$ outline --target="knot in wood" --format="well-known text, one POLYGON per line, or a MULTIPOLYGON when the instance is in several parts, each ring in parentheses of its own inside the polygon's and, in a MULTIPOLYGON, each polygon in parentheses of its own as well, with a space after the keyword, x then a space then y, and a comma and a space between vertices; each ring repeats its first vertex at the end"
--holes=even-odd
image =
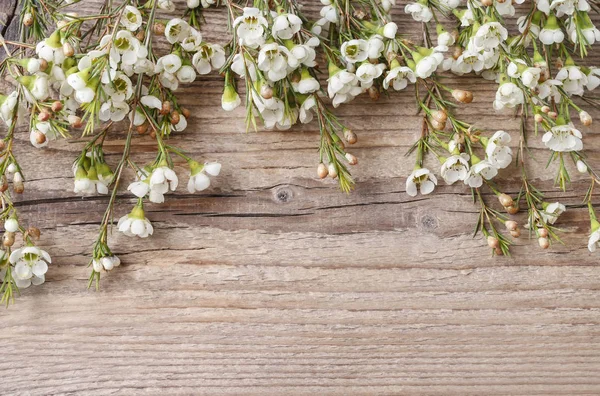
POLYGON ((430 215, 423 215, 420 220, 420 224, 424 229, 428 230, 432 230, 438 227, 438 222, 436 218, 434 216, 430 215))
POLYGON ((291 201, 293 197, 293 192, 291 188, 287 187, 283 187, 276 189, 274 192, 274 199, 276 202, 283 203, 287 203, 291 201))

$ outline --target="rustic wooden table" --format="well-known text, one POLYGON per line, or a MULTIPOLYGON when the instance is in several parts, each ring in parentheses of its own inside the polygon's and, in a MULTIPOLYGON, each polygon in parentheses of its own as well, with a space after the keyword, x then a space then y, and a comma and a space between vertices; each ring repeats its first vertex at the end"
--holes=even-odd
MULTIPOLYGON (((117 233, 110 239, 125 265, 103 277, 101 291, 86 290, 88 256, 107 198, 74 196, 70 164, 82 145, 56 141, 43 151, 31 148, 26 131, 19 135, 20 157, 30 180, 18 204, 27 220, 43 229, 41 244, 54 256, 45 286, 26 289, 11 308, 0 310, 0 394, 150 394, 289 395, 412 394, 475 395, 600 394, 600 269, 597 257, 585 249, 589 226, 586 209, 569 209, 564 216, 566 246, 556 245, 544 252, 524 236, 516 241, 513 257, 492 258, 482 238, 470 235, 477 210, 463 185, 440 186, 432 196, 411 198, 404 193, 404 183, 413 161, 403 155, 420 134, 411 92, 384 97, 376 105, 361 97, 337 112, 360 136, 354 151, 361 163, 353 169, 357 188, 350 196, 338 192, 335 182, 315 180, 318 133, 314 124, 284 132, 245 133, 242 108, 230 115, 220 109, 222 78, 213 74, 182 90, 184 103, 193 113, 190 128, 175 139, 196 157, 222 162, 223 171, 211 190, 197 196, 181 192, 169 195, 165 204, 147 206, 157 232, 148 240, 131 239, 117 233)), ((511 114, 495 114, 490 110, 495 87, 478 79, 456 78, 452 85, 473 89, 476 100, 460 112, 482 129, 518 132, 518 122, 511 114)), ((531 142, 539 162, 529 161, 537 183, 545 193, 573 206, 580 203, 587 182, 575 179, 570 191, 561 195, 553 185, 553 171, 544 170, 547 154, 538 137, 531 142)), ((210 39, 225 35, 222 10, 210 10, 204 35, 210 39)), ((583 131, 590 162, 600 165, 600 139, 594 126, 583 131)), ((147 161, 155 143, 146 136, 134 142, 136 160, 147 161)), ((108 149, 110 163, 116 164, 124 131, 116 131, 108 149)), ((519 176, 506 169, 501 175, 515 195, 519 188, 519 176)), ((125 191, 116 213, 124 214, 133 201, 125 191)), ((0 7, 10 21, 13 1, 1 0, 0 7)), ((83 14, 99 1, 83 0, 77 7, 83 14)), ((397 6, 396 21, 405 20, 403 2, 397 6)), ((418 31, 418 27, 404 21, 400 29, 418 31)))

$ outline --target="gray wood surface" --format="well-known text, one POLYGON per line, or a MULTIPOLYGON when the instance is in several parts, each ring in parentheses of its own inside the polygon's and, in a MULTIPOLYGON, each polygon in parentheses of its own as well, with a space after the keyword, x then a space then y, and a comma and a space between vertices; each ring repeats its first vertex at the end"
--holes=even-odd
MULTIPOLYGON (((524 236, 516 241, 513 257, 492 258, 482 238, 471 238, 477 209, 463 185, 445 186, 443 181, 432 196, 411 198, 404 193, 404 182, 414 160, 403 156, 420 132, 411 92, 395 93, 375 104, 362 97, 336 111, 360 137, 352 151, 360 161, 352 170, 358 184, 351 195, 340 194, 334 182, 316 180, 318 132, 315 124, 280 132, 245 133, 243 108, 228 114, 220 109, 221 77, 212 74, 181 90, 183 101, 193 114, 189 129, 174 138, 174 143, 188 148, 195 157, 222 162, 223 171, 211 190, 192 196, 183 191, 168 195, 165 205, 149 205, 147 211, 156 229, 154 237, 143 241, 114 233, 110 240, 124 265, 103 277, 100 292, 86 289, 88 257, 107 198, 99 197, 77 198, 72 192, 71 163, 82 144, 56 141, 43 151, 31 148, 26 130, 19 134, 19 157, 30 180, 18 204, 26 220, 42 229, 41 245, 54 257, 44 286, 26 289, 11 308, 0 310, 0 394, 72 394, 359 395, 571 395, 600 395, 600 270, 597 256, 586 250, 589 227, 586 209, 569 208, 562 218, 564 243, 544 252, 524 236)), ((510 114, 495 114, 491 109, 495 86, 472 77, 455 78, 451 85, 473 89, 475 101, 459 112, 482 128, 518 133, 518 121, 510 114)), ((531 140, 537 160, 528 163, 539 189, 569 205, 579 205, 588 183, 574 171, 572 189, 563 195, 553 185, 554 171, 545 169, 547 153, 538 137, 531 140)), ((210 40, 225 35, 224 10, 209 10, 204 36, 210 40)), ((590 161, 600 167, 600 140, 596 124, 582 130, 590 161)), ((134 158, 141 163, 151 158, 155 143, 147 136, 135 139, 134 158)), ((117 164, 125 132, 117 129, 107 147, 109 163, 117 164)), ((519 174, 508 169, 499 176, 511 194, 519 191, 519 174)), ((399 2, 395 15, 402 31, 418 31, 402 12, 405 2, 399 2)), ((134 202, 125 190, 116 212, 123 215, 134 202)), ((82 14, 98 4, 97 0, 83 0, 78 8, 82 14)), ((0 19, 14 10, 6 0, 0 2, 0 19)), ((309 13, 318 9, 318 2, 306 2, 309 13)), ((600 111, 591 113, 600 123, 600 111)), ((183 165, 176 166, 183 180, 183 165)), ((523 223, 523 212, 515 217, 523 223)))

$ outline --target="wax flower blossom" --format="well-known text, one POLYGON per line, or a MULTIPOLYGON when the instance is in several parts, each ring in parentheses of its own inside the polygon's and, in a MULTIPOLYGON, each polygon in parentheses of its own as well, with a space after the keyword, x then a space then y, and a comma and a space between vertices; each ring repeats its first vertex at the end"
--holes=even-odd
POLYGON ((406 181, 406 193, 412 197, 417 196, 419 190, 423 196, 431 193, 435 188, 437 184, 437 179, 434 174, 425 168, 418 168, 413 171, 409 176, 406 181))
POLYGON ((141 238, 145 238, 153 234, 154 230, 150 221, 145 217, 145 213, 141 204, 139 204, 134 207, 130 213, 120 218, 117 225, 118 230, 129 236, 137 236, 141 238))
POLYGON ((9 261, 14 267, 14 280, 17 287, 22 288, 26 288, 33 284, 34 285, 42 285, 45 281, 45 275, 48 270, 48 264, 51 263, 51 257, 47 252, 34 246, 27 246, 22 248, 16 249, 10 254, 9 261))
POLYGON ((579 151, 583 149, 582 137, 582 133, 569 123, 567 124, 557 125, 553 127, 543 135, 542 140, 548 149, 558 152, 562 152, 579 151))

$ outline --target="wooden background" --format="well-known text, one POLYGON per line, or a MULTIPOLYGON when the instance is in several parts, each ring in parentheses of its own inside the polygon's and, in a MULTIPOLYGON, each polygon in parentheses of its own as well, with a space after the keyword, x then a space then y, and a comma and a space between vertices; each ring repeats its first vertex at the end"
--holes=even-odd
MULTIPOLYGON (((214 73, 181 90, 183 102, 193 111, 190 127, 173 142, 190 149, 194 157, 222 162, 223 171, 211 190, 192 196, 183 191, 168 195, 166 204, 146 207, 156 231, 153 237, 144 241, 114 233, 110 242, 125 264, 103 277, 100 292, 86 289, 88 257, 107 198, 74 196, 70 164, 82 145, 58 141, 41 151, 30 146, 26 130, 19 134, 19 157, 30 180, 18 204, 24 219, 43 230, 41 244, 54 257, 44 285, 24 290, 14 306, 0 311, 0 394, 55 394, 376 395, 381 394, 506 395, 600 395, 600 270, 597 257, 586 250, 589 223, 585 209, 569 208, 558 224, 565 224, 565 246, 556 245, 544 252, 524 236, 516 241, 513 257, 492 258, 483 239, 470 236, 477 211, 465 186, 440 186, 432 196, 410 198, 404 191, 405 176, 410 173, 413 159, 403 156, 420 132, 411 91, 382 98, 376 105, 363 97, 338 109, 339 116, 359 134, 359 143, 350 150, 360 159, 353 172, 357 182, 355 193, 343 195, 332 181, 315 180, 318 134, 315 124, 283 132, 244 133, 243 108, 231 114, 220 109, 222 79, 214 73)), ((501 128, 516 134, 519 126, 511 114, 494 114, 491 108, 495 87, 478 79, 456 78, 451 85, 473 89, 476 101, 460 109, 462 116, 491 131, 501 128)), ((548 153, 537 138, 531 139, 538 162, 528 161, 537 185, 550 197, 578 206, 588 184, 575 171, 573 189, 562 195, 553 185, 554 172, 544 169, 548 153)), ((600 141, 595 126, 582 130, 590 162, 600 166, 600 141)), ((223 9, 207 11, 209 22, 203 33, 209 40, 224 36, 223 9)), ((141 163, 151 158, 155 143, 146 136, 134 142, 135 159, 141 163)), ((107 147, 109 163, 117 164, 124 131, 116 131, 107 147)), ((394 11, 402 31, 419 31, 403 14, 404 0, 394 11)), ((513 195, 519 190, 519 176, 508 169, 500 174, 513 195)), ((125 214, 134 202, 125 191, 116 213, 125 214)), ((2 0, 3 18, 11 20, 15 2, 2 0)), ((98 0, 83 0, 77 10, 91 12, 98 0)), ((306 1, 308 12, 318 11, 318 1, 306 1)), ((182 182, 186 182, 184 167, 178 167, 182 182)))

